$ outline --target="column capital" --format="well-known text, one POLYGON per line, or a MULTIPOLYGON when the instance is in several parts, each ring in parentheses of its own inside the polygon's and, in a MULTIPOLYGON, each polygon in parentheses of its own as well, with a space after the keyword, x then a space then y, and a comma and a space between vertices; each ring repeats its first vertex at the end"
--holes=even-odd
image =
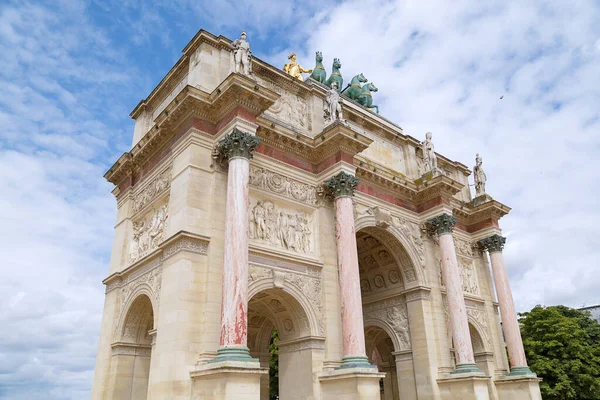
POLYGON ((440 215, 439 215, 428 220, 427 223, 428 231, 431 233, 440 235, 449 233, 451 234, 456 223, 456 218, 445 213, 440 215))
POLYGON ((260 142, 262 138, 243 132, 237 128, 233 128, 232 132, 218 142, 217 149, 223 159, 229 161, 234 158, 242 157, 250 160, 253 156, 253 152, 255 148, 260 142))
POLYGON ((334 197, 349 196, 353 196, 357 185, 359 184, 360 180, 354 176, 343 171, 338 174, 325 181, 325 184, 328 190, 334 197))
POLYGON ((497 234, 495 234, 489 237, 479 240, 478 244, 481 248, 490 252, 501 252, 507 239, 497 234))

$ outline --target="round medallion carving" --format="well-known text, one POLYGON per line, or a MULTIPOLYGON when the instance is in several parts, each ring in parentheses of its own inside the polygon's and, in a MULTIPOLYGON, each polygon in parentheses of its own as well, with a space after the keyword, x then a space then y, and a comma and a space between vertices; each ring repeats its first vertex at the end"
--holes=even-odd
POLYGON ((376 275, 374 278, 374 283, 377 288, 381 288, 385 286, 385 282, 383 276, 381 275, 376 275))
POLYGON ((390 272, 389 270, 388 277, 389 279, 392 284, 397 284, 400 280, 400 278, 398 272, 395 270, 391 270, 390 272))

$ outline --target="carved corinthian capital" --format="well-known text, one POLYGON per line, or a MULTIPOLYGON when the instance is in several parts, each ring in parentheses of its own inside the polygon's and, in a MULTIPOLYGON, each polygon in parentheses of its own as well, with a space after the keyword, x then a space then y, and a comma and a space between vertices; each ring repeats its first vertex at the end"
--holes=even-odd
POLYGON ((482 239, 478 241, 480 248, 486 250, 490 252, 502 252, 503 248, 506 241, 506 238, 496 234, 495 234, 487 238, 482 239))
POLYGON ((456 223, 456 218, 447 214, 442 214, 432 218, 427 221, 427 226, 429 234, 436 234, 440 235, 445 234, 451 234, 456 223))
POLYGON ((352 175, 346 173, 342 171, 338 174, 325 181, 326 186, 328 190, 334 197, 349 196, 353 196, 355 191, 356 186, 359 184, 359 179, 352 175))
POLYGON ((248 159, 252 158, 254 149, 260 142, 261 138, 255 136, 241 131, 235 127, 232 132, 224 137, 219 143, 217 147, 220 154, 224 160, 229 161, 234 158, 242 157, 248 159))

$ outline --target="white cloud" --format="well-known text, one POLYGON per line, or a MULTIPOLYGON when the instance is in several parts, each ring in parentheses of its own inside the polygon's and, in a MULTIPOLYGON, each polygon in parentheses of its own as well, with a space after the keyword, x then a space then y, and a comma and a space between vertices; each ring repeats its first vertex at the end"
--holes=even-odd
POLYGON ((312 0, 303 3, 255 1, 198 3, 185 0, 147 2, 144 9, 136 1, 114 2, 62 1, 47 5, 13 1, 0 7, 0 202, 2 271, 0 317, 4 335, 0 345, 0 398, 23 399, 39 398, 76 399, 89 397, 103 298, 102 279, 107 275, 116 203, 101 175, 130 142, 132 131, 126 114, 162 77, 137 58, 124 43, 148 46, 152 55, 175 61, 181 48, 201 26, 218 35, 248 29, 254 53, 280 67, 293 50, 305 67, 311 68, 315 50, 323 50, 328 70, 334 57, 340 57, 345 81, 361 71, 380 88, 374 97, 385 117, 401 125, 407 133, 420 139, 426 131, 433 131, 437 151, 472 166, 475 152, 483 154, 489 193, 515 210, 501 222, 508 240, 505 252, 518 309, 524 310, 537 303, 578 305, 597 303, 599 250, 596 245, 599 222, 597 178, 599 142, 600 16, 597 5, 587 0, 562 5, 537 2, 441 2, 368 0, 339 3, 312 0), (113 24, 104 26, 88 17, 92 7, 113 24))
MULTIPOLYGON (((592 50, 598 43, 600 11, 590 0, 567 5, 539 2, 474 2, 350 1, 331 9, 326 19, 314 20, 300 59, 310 68, 314 49, 324 52, 327 69, 334 57, 341 58, 345 82, 360 71, 380 88, 374 99, 381 107, 382 114, 402 126, 407 134, 420 138, 428 131, 433 131, 437 151, 472 166, 476 151, 482 154, 488 178, 488 192, 497 199, 513 207, 513 212, 500 223, 509 234, 506 255, 517 307, 523 311, 538 303, 577 305, 600 302, 597 294, 600 278, 594 271, 600 260, 600 252, 592 239, 599 223, 597 179, 600 123, 597 105, 600 101, 600 52, 592 50)), ((301 49, 290 49, 270 55, 269 60, 277 64, 287 51, 301 49)))
POLYGON ((111 122, 111 113, 124 120, 127 114, 113 109, 123 107, 123 99, 114 95, 127 87, 136 87, 135 72, 125 64, 101 31, 89 23, 82 3, 74 2, 55 3, 52 7, 29 3, 13 3, 0 8, 0 101, 0 185, 2 192, 0 199, 0 251, 4 257, 0 269, 4 278, 0 284, 0 323, 3 327, 3 339, 0 343, 0 398, 23 399, 39 398, 80 399, 89 396, 103 302, 102 280, 106 275, 116 203, 110 196, 111 185, 103 181, 102 175, 108 166, 108 159, 129 141, 111 122), (96 112, 99 107, 106 111, 104 119, 98 118, 96 112), (110 103, 105 100, 107 91, 112 91, 110 103))

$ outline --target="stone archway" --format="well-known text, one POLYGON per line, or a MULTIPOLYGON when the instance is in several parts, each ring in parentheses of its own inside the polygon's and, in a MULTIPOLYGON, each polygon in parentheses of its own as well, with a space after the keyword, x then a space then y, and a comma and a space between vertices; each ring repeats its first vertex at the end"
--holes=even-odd
MULTIPOLYGON (((313 398, 318 387, 313 387, 313 365, 315 359, 322 359, 324 351, 324 340, 311 334, 314 329, 308 314, 298 300, 288 292, 280 288, 272 288, 262 290, 252 296, 248 305, 248 346, 252 356, 259 359, 262 367, 269 367, 269 347, 273 330, 278 330, 279 340, 276 345, 279 351, 279 399, 284 400, 313 398)), ((264 375, 261 379, 261 400, 269 400, 269 377, 264 375)))
POLYGON ((367 326, 365 329, 366 350, 371 364, 377 365, 379 371, 386 373, 385 377, 381 379, 380 386, 381 400, 399 400, 400 398, 398 383, 398 377, 395 358, 394 354, 396 350, 391 337, 384 329, 377 326, 367 326))
POLYGON ((388 248, 399 266, 406 287, 422 285, 427 287, 427 280, 424 272, 425 262, 425 249, 418 224, 409 221, 405 218, 393 215, 378 207, 367 208, 363 205, 357 203, 357 217, 355 221, 355 228, 357 232, 364 232, 374 237, 388 248))
POLYGON ((132 300, 117 331, 117 341, 112 344, 111 372, 112 380, 111 398, 129 400, 145 399, 147 395, 152 348, 155 333, 154 326, 154 312, 151 300, 146 294, 140 294, 132 300))
POLYGON ((356 233, 364 321, 367 355, 372 363, 377 364, 381 371, 387 373, 381 384, 381 399, 394 400, 416 399, 416 386, 413 362, 409 314, 405 294, 407 278, 411 280, 409 286, 413 285, 417 278, 412 261, 402 244, 383 228, 366 227, 356 233))

